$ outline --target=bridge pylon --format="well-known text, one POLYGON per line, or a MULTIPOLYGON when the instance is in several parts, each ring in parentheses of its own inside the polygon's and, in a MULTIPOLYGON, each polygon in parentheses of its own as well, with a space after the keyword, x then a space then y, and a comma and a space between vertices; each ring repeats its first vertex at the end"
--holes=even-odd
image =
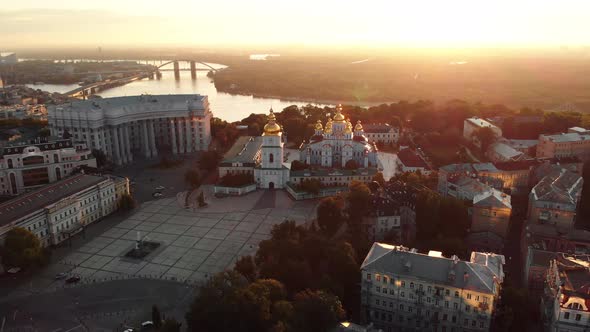
POLYGON ((179 80, 180 78, 180 72, 179 63, 178 61, 174 61, 173 63, 174 69, 174 75, 176 80, 179 80))
POLYGON ((192 81, 196 79, 196 62, 194 61, 190 61, 190 67, 192 81))

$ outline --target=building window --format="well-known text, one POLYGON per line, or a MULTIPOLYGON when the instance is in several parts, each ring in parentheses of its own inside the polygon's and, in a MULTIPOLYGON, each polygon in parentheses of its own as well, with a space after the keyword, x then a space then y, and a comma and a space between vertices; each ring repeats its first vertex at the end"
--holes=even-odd
POLYGON ((369 273, 368 272, 366 276, 367 280, 369 280, 370 282, 371 278, 371 274, 369 273))
POLYGON ((582 320, 581 319, 581 314, 576 314, 575 320, 578 321, 582 320))
POLYGON ((455 291, 455 297, 459 297, 459 291, 455 291))
POLYGON ((271 152, 269 155, 269 162, 272 163, 274 162, 274 156, 271 152))
POLYGON ((569 319, 570 315, 570 313, 569 312, 565 312, 564 315, 564 319, 569 319))

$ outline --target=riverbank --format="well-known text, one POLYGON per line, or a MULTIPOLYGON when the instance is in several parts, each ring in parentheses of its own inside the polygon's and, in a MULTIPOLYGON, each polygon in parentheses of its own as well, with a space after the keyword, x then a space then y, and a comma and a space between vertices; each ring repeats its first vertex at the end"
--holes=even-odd
POLYGON ((374 102, 370 101, 339 100, 321 99, 317 99, 301 97, 302 98, 296 97, 282 96, 267 94, 244 94, 233 92, 228 92, 218 89, 218 92, 228 93, 234 95, 239 95, 252 96, 253 98, 270 99, 278 99, 284 102, 288 102, 307 103, 314 105, 333 106, 339 104, 344 104, 354 106, 364 107, 364 108, 368 107, 377 106, 383 104, 387 104, 399 102, 395 100, 374 102))

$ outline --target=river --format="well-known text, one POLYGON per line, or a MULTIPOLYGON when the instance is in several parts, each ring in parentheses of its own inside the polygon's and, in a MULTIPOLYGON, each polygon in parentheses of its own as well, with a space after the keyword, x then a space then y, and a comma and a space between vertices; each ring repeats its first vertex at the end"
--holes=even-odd
MULTIPOLYGON (((173 71, 162 71, 162 76, 160 80, 143 79, 129 84, 102 91, 98 95, 104 98, 145 94, 200 94, 208 96, 213 115, 229 122, 241 120, 252 113, 266 113, 270 107, 278 111, 290 105, 302 106, 308 104, 326 106, 321 104, 296 101, 286 101, 270 98, 255 98, 251 96, 234 95, 217 91, 211 79, 207 77, 207 71, 198 71, 196 80, 191 79, 190 71, 180 71, 180 79, 176 82, 173 71)), ((75 89, 78 85, 32 84, 26 86, 51 92, 57 92, 61 93, 75 89)), ((225 66, 217 64, 209 64, 215 68, 224 68, 225 66)), ((204 65, 198 64, 197 69, 206 69, 204 65)), ((188 63, 181 63, 181 68, 188 67, 188 63)), ((162 69, 172 69, 172 63, 162 69)))

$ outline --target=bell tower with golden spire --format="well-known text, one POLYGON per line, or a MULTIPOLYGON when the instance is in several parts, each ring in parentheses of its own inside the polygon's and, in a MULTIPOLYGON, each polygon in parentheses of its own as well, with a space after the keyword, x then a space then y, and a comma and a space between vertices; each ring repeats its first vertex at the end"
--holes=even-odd
POLYGON ((288 169, 284 168, 283 165, 284 151, 283 153, 284 144, 282 137, 282 132, 281 127, 277 122, 273 109, 271 107, 268 117, 268 122, 264 127, 262 136, 261 155, 261 163, 259 169, 255 172, 260 187, 273 189, 276 188, 283 188, 288 179, 288 169))

